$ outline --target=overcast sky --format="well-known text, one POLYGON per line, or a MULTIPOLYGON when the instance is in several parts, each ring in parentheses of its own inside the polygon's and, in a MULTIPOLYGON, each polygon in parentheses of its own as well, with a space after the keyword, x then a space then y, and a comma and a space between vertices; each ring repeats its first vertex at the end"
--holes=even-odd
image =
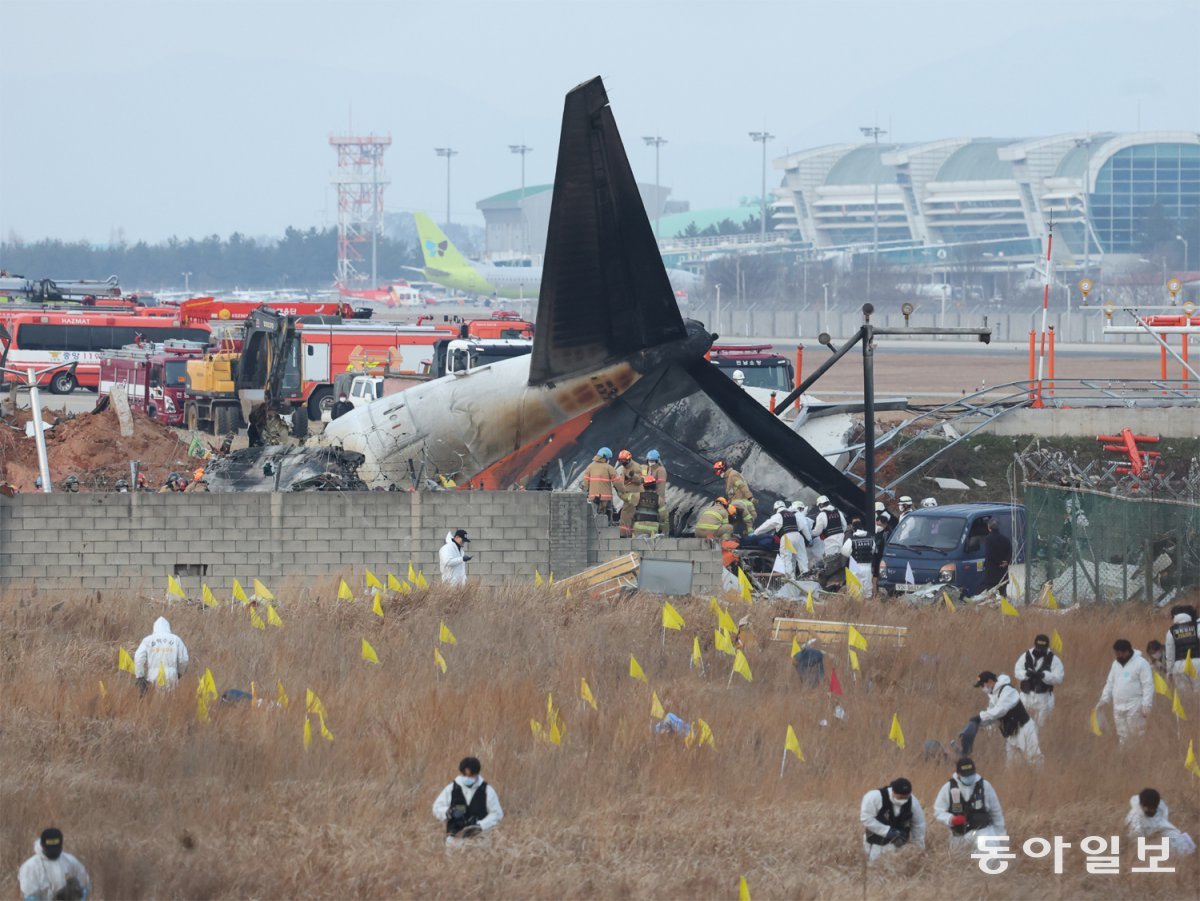
POLYGON ((234 2, 5 0, 0 6, 4 50, 0 80, 0 237, 109 240, 120 227, 128 240, 227 234, 275 235, 287 227, 335 223, 331 133, 389 133, 387 211, 428 210, 440 221, 445 215, 446 168, 432 148, 453 145, 452 218, 482 223, 476 200, 519 185, 519 161, 507 145, 526 142, 528 184, 552 180, 563 94, 581 80, 602 74, 636 174, 652 183, 655 157, 640 136, 662 134, 662 182, 695 208, 732 204, 759 191, 761 151, 746 133, 765 128, 776 135, 770 154, 858 138, 858 127, 877 123, 902 142, 958 136, 1026 136, 1077 130, 1136 130, 1200 128, 1199 0, 1005 0, 841 0, 773 2, 687 0, 423 2, 234 2))

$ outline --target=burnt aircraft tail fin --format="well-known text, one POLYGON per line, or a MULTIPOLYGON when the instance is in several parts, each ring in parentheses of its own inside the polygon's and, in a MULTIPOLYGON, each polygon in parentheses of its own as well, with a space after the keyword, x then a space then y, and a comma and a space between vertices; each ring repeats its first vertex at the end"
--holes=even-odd
POLYGON ((684 339, 687 335, 646 211, 621 140, 601 78, 597 77, 574 88, 566 96, 529 379, 531 386, 591 370, 626 357, 642 349, 684 339))

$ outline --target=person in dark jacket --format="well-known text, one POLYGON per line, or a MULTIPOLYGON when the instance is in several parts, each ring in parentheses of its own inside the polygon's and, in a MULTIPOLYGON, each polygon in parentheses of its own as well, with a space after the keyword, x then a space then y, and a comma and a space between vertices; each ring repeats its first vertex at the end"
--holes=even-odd
POLYGON ((984 565, 983 569, 984 579, 980 592, 986 591, 1007 582, 1012 555, 1012 543, 999 529, 998 520, 990 519, 988 525, 988 533, 983 541, 984 565))
POLYGON ((435 817, 446 824, 447 844, 452 846, 465 839, 488 832, 499 824, 504 815, 495 789, 480 778, 481 764, 477 757, 466 757, 460 762, 459 769, 460 775, 444 788, 435 801, 432 810, 435 817))
POLYGON ((353 404, 348 400, 347 396, 344 392, 339 395, 339 399, 334 404, 331 410, 331 420, 336 420, 347 413, 351 412, 354 408, 353 404))

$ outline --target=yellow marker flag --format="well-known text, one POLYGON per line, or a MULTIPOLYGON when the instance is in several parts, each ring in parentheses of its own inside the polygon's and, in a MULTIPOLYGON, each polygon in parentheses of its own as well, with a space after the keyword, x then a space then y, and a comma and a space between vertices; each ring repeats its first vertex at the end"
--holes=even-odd
POLYGON ((306 716, 304 723, 303 734, 303 746, 305 750, 309 749, 312 743, 312 733, 311 724, 309 718, 306 716))
POLYGON ((748 604, 753 604, 752 593, 752 586, 744 570, 739 565, 738 573, 739 597, 748 604))
POLYGON ((597 704, 593 694, 585 678, 581 678, 581 685, 580 694, 581 698, 591 706, 593 710, 597 710, 597 704))
POLYGON ((273 605, 267 604, 267 622, 271 625, 282 628, 283 622, 273 605))
POLYGON ((1156 670, 1153 673, 1154 684, 1156 693, 1165 697, 1170 696, 1171 690, 1166 680, 1156 670))
POLYGON ((447 665, 445 659, 438 648, 435 645, 434 652, 434 661, 443 674, 445 674, 447 670, 447 665))
POLYGON ((215 681, 210 669, 206 668, 205 672, 199 681, 198 692, 202 693, 210 700, 216 700, 219 696, 215 685, 215 681))
POLYGON ((868 643, 864 636, 852 625, 848 625, 847 632, 847 636, 849 647, 867 651, 868 643))
POLYGON ((736 650, 733 666, 733 672, 741 675, 747 682, 753 682, 753 677, 748 662, 741 650, 736 650))
POLYGON ((695 667, 702 667, 702 657, 698 637, 694 637, 693 642, 692 657, 691 655, 690 666, 695 667))
POLYGON ((535 739, 540 739, 544 738, 542 723, 534 719, 530 719, 530 724, 531 732, 535 739))
POLYGON ((1185 675, 1194 680, 1197 678, 1197 671, 1194 662, 1193 662, 1190 649, 1188 649, 1183 670, 1185 675))
POLYGON ((559 720, 556 719, 550 723, 547 738, 550 743, 556 746, 560 746, 562 739, 562 732, 560 728, 559 720))
POLYGON ((789 724, 787 728, 785 743, 785 752, 791 752, 796 758, 802 762, 807 762, 793 727, 789 724))
POLYGON ((399 593, 404 594, 410 594, 412 591, 412 587, 406 582, 400 584, 399 593))
POLYGON ((135 668, 133 659, 125 649, 120 647, 118 657, 118 667, 119 671, 124 671, 134 675, 135 668))
POLYGON ((789 534, 784 534, 781 539, 781 549, 793 554, 796 552, 795 547, 791 539, 789 534))
POLYGON ((199 721, 206 724, 209 720, 207 697, 201 692, 197 697, 197 716, 199 721))
POLYGON ((807 613, 814 614, 813 597, 811 589, 806 591, 806 597, 805 608, 807 613))
POLYGON ((721 608, 716 599, 715 596, 710 596, 710 609, 713 613, 715 615, 719 617, 721 608))
POLYGON ((257 705, 257 697, 256 684, 253 679, 250 684, 251 690, 251 695, 252 705, 257 705))
POLYGON ((738 901, 751 901, 751 898, 746 877, 741 875, 739 883, 738 901))
POLYGON ((429 585, 422 571, 417 572, 417 578, 414 586, 421 589, 428 589, 429 585))
POLYGON ((668 602, 664 602, 662 610, 662 624, 663 628, 675 630, 679 630, 685 625, 685 621, 673 606, 668 602))
POLYGON ((250 620, 252 627, 262 630, 265 629, 265 623, 254 608, 249 608, 250 620))
POLYGON ((281 680, 277 682, 277 703, 281 708, 286 709, 288 708, 290 701, 281 680))
POLYGON ((697 724, 699 731, 698 748, 707 744, 715 749, 715 742, 712 730, 706 722, 702 719, 698 719, 697 724))
POLYGON ((732 656, 734 655, 736 650, 727 634, 722 630, 718 629, 714 631, 714 645, 716 649, 732 656))
POLYGON ((849 651, 849 655, 852 671, 861 671, 856 650, 850 649, 849 651))
POLYGON ((325 710, 321 701, 311 688, 306 690, 306 713, 312 713, 323 719, 325 716, 325 710))
POLYGON ((417 579, 416 572, 411 561, 408 564, 407 577, 407 581, 415 586, 417 579))
POLYGON ((949 595, 947 592, 943 591, 942 596, 946 606, 951 613, 955 612, 956 608, 949 595))
POLYGON ((1054 653, 1061 655, 1063 648, 1063 643, 1061 637, 1056 629, 1052 629, 1050 646, 1054 653))
POLYGON ((552 699, 552 692, 548 693, 547 702, 547 723, 552 723, 555 719, 555 710, 552 699))
POLYGON ((790 656, 794 657, 803 650, 803 649, 798 640, 798 635, 794 635, 791 646, 790 656))
POLYGON ((1173 692, 1172 711, 1177 718, 1181 720, 1188 720, 1184 709, 1180 701, 1177 690, 1173 692))
POLYGON ((648 684, 648 680, 643 669, 632 653, 630 656, 629 675, 633 678, 648 684))
POLYGON ((363 637, 361 644, 361 657, 366 662, 378 665, 380 662, 376 652, 372 645, 363 637))
POLYGON ((1019 616, 1018 612, 1012 604, 1010 604, 1006 598, 1001 597, 1000 602, 1000 607, 1003 615, 1015 617, 1019 616))
POLYGON ((276 599, 273 593, 256 577, 253 581, 253 589, 254 593, 259 599, 272 601, 276 599))
POLYGON ((737 629, 729 614, 723 608, 718 608, 717 613, 719 628, 727 633, 735 633, 737 629))
POLYGON ((215 608, 219 606, 217 601, 212 592, 206 584, 202 584, 201 600, 204 605, 211 608, 215 608))
POLYGON ((898 714, 894 713, 889 732, 888 738, 896 744, 901 750, 905 749, 906 745, 905 738, 898 718, 898 714))
POLYGON ((1059 604, 1054 593, 1052 586, 1048 582, 1047 587, 1046 602, 1048 609, 1059 609, 1059 604))
POLYGON ((1189 746, 1185 760, 1185 768, 1195 776, 1200 777, 1200 763, 1198 763, 1194 749, 1194 744, 1192 740, 1189 740, 1189 746))
POLYGON ((458 644, 456 638, 444 621, 440 623, 439 632, 439 641, 446 644, 454 645, 458 644))
POLYGON ((338 599, 343 601, 354 602, 354 594, 344 579, 340 579, 337 595, 338 599))
POLYGON ((103 680, 98 680, 98 682, 100 697, 103 699, 107 698, 107 690, 104 684, 103 680))
POLYGON ((372 608, 374 614, 381 618, 384 618, 384 612, 381 603, 381 597, 379 593, 375 591, 372 608))
POLYGON ((165 666, 160 663, 156 679, 156 683, 157 687, 165 687, 167 683, 165 672, 165 666))
POLYGON ((365 571, 365 583, 366 587, 371 588, 383 589, 383 583, 375 576, 371 570, 367 569, 365 571))
POLYGON ((1102 730, 1100 729, 1097 710, 1093 708, 1090 718, 1090 728, 1093 735, 1098 736, 1102 736, 1102 730))
POLYGON ((232 596, 234 600, 240 601, 244 605, 249 603, 249 599, 239 581, 235 578, 232 585, 232 596))
POLYGON ((542 576, 539 569, 535 568, 535 572, 534 585, 540 587, 544 587, 545 581, 542 576))
POLYGON ((335 739, 332 733, 327 727, 324 718, 320 716, 319 721, 321 734, 324 739, 331 742, 335 739))
POLYGON ((660 720, 666 716, 665 710, 656 692, 652 692, 652 698, 650 714, 652 718, 660 720))
POLYGON ((554 573, 551 571, 549 574, 547 581, 547 587, 552 587, 554 583, 554 573))
POLYGON ((387 589, 393 591, 401 591, 404 583, 401 583, 399 579, 395 575, 389 571, 387 575, 387 589))
POLYGON ((168 575, 168 585, 167 594, 178 597, 182 599, 186 599, 186 594, 175 577, 168 575))
POLYGON ((847 589, 851 597, 861 600, 863 593, 863 585, 860 579, 847 567, 845 570, 845 580, 847 589))

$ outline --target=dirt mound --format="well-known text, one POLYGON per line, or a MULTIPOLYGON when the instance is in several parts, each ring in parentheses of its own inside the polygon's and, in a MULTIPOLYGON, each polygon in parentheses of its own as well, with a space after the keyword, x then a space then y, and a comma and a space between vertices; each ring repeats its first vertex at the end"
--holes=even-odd
MULTIPOLYGON (((135 412, 133 437, 121 437, 117 414, 111 408, 99 413, 85 413, 68 416, 45 412, 42 419, 56 424, 46 434, 49 465, 53 482, 57 486, 69 475, 76 474, 82 491, 108 491, 122 478, 129 479, 129 461, 137 461, 153 487, 161 485, 169 471, 193 469, 187 455, 187 441, 183 434, 135 412)), ((31 419, 29 410, 19 410, 16 415, 0 423, 0 475, 23 491, 34 491, 38 468, 35 440, 25 437, 25 425, 31 419)))

